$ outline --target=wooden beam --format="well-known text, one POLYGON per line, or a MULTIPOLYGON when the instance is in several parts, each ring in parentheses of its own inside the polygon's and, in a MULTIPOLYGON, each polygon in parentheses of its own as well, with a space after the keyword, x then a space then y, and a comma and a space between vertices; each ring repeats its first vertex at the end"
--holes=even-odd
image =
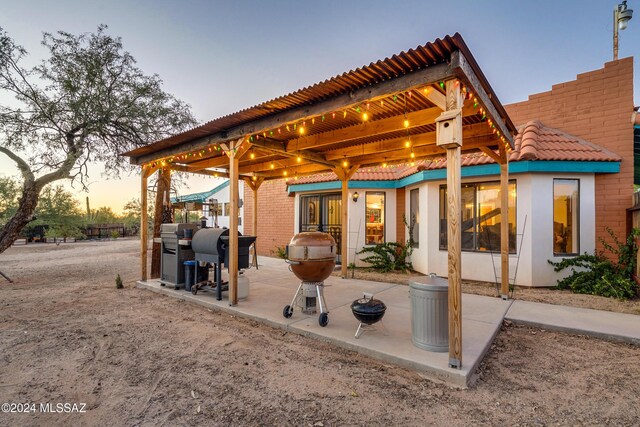
POLYGON ((299 157, 310 162, 324 165, 332 168, 340 165, 329 161, 322 155, 308 150, 303 149, 292 151, 288 151, 281 143, 271 140, 261 140, 253 143, 254 146, 267 151, 273 153, 288 157, 295 158, 299 157))
MULTIPOLYGON (((449 326, 449 367, 462 369, 462 323, 461 260, 461 146, 454 146, 447 149, 447 195, 448 231, 447 235, 448 243, 448 281, 449 287, 448 292, 449 326)), ((453 80, 447 80, 446 85, 447 111, 458 109, 462 104, 460 85, 456 85, 453 80)), ((441 133, 437 136, 444 139, 439 144, 448 143, 441 133)), ((461 134, 458 138, 462 139, 461 134)))
MULTIPOLYGON (((383 139, 369 143, 356 146, 332 150, 325 153, 326 158, 330 160, 336 160, 352 156, 364 156, 373 153, 378 153, 406 148, 406 142, 409 138, 406 136, 389 139, 383 139)), ((463 137, 466 145, 466 141, 479 137, 489 137, 489 139, 485 138, 483 142, 495 139, 494 144, 500 143, 499 139, 495 138, 491 131, 485 123, 478 123, 463 127, 463 137)), ((419 146, 436 144, 436 131, 411 135, 410 139, 411 144, 414 148, 419 146)))
POLYGON ((501 235, 501 298, 505 300, 509 299, 509 208, 508 204, 509 198, 509 184, 508 161, 508 155, 504 146, 500 143, 500 157, 505 160, 500 162, 500 172, 501 200, 500 204, 501 208, 501 225, 500 229, 501 235))
MULTIPOLYGON (((489 148, 485 146, 484 147, 480 147, 480 150, 495 161, 496 163, 500 164, 502 163, 502 159, 500 155, 496 154, 495 151, 494 151, 489 148)), ((501 145, 501 141, 499 144, 501 145)))
MULTIPOLYGON (((305 149, 325 147, 329 145, 338 144, 359 139, 365 136, 376 135, 382 135, 393 132, 405 130, 403 116, 396 116, 388 118, 369 121, 348 127, 295 139, 289 141, 288 146, 300 149, 305 149)), ((434 123, 434 121, 442 112, 441 108, 435 107, 407 113, 407 119, 409 122, 409 129, 434 123)), ((468 106, 463 109, 463 115, 474 115, 478 113, 472 106, 468 106)))
POLYGON ((426 93, 422 92, 425 97, 443 111, 446 110, 446 99, 445 95, 440 92, 437 89, 429 87, 426 93))
POLYGON ((240 126, 230 128, 212 135, 190 141, 131 159, 131 163, 139 165, 157 159, 204 148, 209 145, 243 137, 250 134, 261 133, 291 123, 339 110, 356 106, 365 101, 369 101, 396 93, 411 90, 425 85, 445 80, 453 76, 452 65, 445 63, 434 65, 391 79, 374 84, 313 104, 299 107, 246 123, 240 126))
POLYGON ((460 51, 456 51, 452 53, 451 63, 457 77, 470 87, 474 94, 484 106, 489 115, 492 119, 497 128, 509 143, 512 148, 514 148, 514 143, 513 136, 509 130, 506 123, 507 118, 499 114, 494 105, 492 100, 486 92, 468 61, 460 51))

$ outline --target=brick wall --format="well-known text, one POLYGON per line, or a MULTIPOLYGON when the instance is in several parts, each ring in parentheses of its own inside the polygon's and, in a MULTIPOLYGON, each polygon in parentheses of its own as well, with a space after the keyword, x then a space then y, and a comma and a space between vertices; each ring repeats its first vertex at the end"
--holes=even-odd
POLYGON ((288 244, 294 233, 294 197, 288 197, 285 180, 272 180, 263 182, 258 191, 258 232, 254 233, 252 216, 254 207, 253 192, 248 185, 244 185, 244 235, 257 235, 257 247, 259 255, 268 256, 273 256, 273 252, 276 246, 284 246, 288 244))
MULTIPOLYGON (((606 227, 611 228, 619 238, 624 238, 627 232, 627 218, 626 209, 631 206, 633 191, 633 126, 631 120, 633 108, 633 62, 631 57, 606 63, 604 68, 578 75, 576 80, 554 85, 551 91, 532 95, 525 101, 505 106, 510 117, 517 126, 533 119, 538 119, 547 126, 559 129, 609 149, 622 157, 620 174, 600 174, 596 176, 596 219, 596 238, 607 238, 606 227)), ((599 240, 596 246, 601 249, 599 240)))

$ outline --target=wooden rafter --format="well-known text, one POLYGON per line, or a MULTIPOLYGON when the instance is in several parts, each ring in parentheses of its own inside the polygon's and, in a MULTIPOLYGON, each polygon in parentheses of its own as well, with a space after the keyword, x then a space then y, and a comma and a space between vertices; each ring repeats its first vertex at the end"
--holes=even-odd
POLYGON ((486 92, 468 61, 460 51, 452 52, 452 62, 454 71, 457 77, 470 87, 474 94, 481 102, 489 114, 494 120, 494 124, 512 147, 514 147, 513 135, 509 131, 505 122, 505 118, 498 113, 493 103, 486 92))

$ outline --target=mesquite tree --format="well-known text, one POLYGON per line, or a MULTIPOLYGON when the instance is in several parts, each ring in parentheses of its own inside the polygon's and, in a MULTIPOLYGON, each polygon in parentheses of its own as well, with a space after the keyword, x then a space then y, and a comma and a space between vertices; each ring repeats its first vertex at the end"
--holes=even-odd
POLYGON ((33 219, 39 193, 45 185, 58 180, 70 179, 86 188, 89 164, 103 162, 108 175, 117 176, 128 167, 118 154, 186 129, 195 124, 189 106, 162 90, 160 78, 156 75, 146 76, 136 65, 135 59, 123 49, 121 39, 106 34, 107 26, 99 26, 96 32, 77 35, 61 32, 54 34, 44 33, 42 43, 49 51, 49 58, 29 70, 20 65, 27 52, 0 28, 0 91, 13 96, 12 105, 0 105, 0 152, 14 161, 22 175, 23 181, 18 209, 0 230, 0 253, 10 246, 22 228, 33 219))

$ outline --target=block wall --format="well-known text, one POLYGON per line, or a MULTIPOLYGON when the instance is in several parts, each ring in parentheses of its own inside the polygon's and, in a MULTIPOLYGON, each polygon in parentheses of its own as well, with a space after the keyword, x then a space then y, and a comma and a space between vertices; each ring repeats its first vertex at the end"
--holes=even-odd
POLYGON ((604 68, 578 75, 576 80, 554 85, 551 91, 531 95, 527 101, 504 106, 516 126, 524 124, 529 120, 538 119, 546 126, 559 129, 604 147, 618 154, 622 158, 620 174, 597 174, 595 185, 595 216, 597 248, 602 249, 599 239, 601 237, 608 241, 607 227, 611 228, 622 240, 627 232, 627 209, 631 206, 633 194, 633 127, 632 123, 633 101, 633 58, 625 58, 620 60, 605 63, 604 68))

